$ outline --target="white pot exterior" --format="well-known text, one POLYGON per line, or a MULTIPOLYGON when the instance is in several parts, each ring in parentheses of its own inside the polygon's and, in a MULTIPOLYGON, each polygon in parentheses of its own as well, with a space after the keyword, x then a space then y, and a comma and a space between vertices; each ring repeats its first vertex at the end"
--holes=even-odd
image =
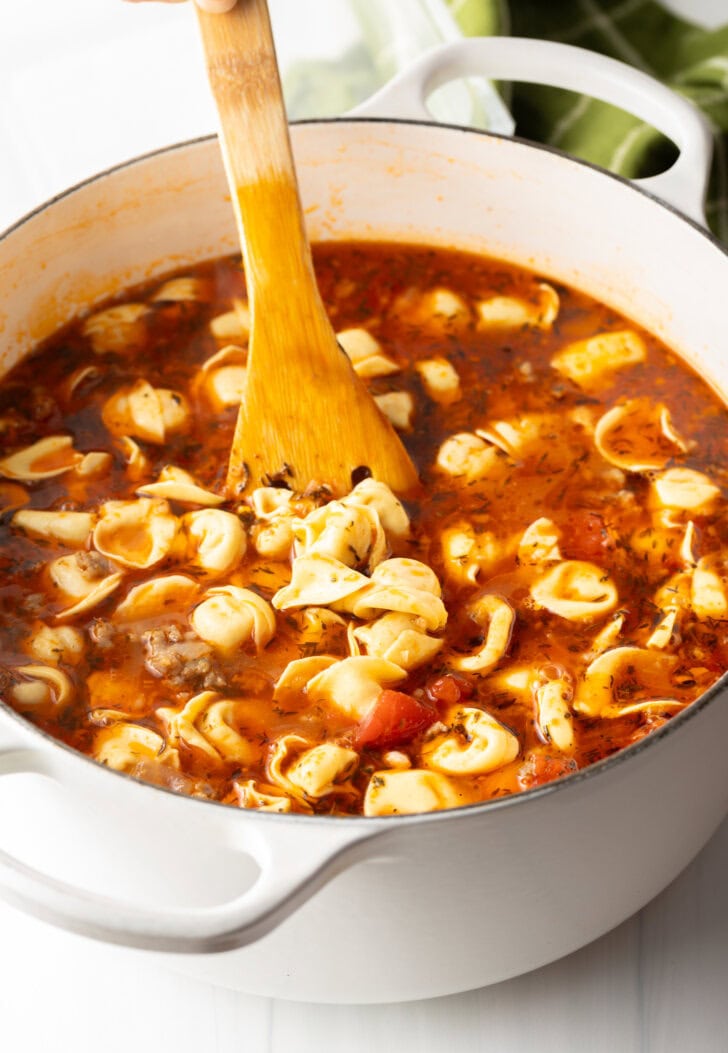
MULTIPOLYGON (((705 842, 728 809, 728 769, 723 758, 728 722, 725 686, 637 746, 569 780, 507 801, 431 816, 377 820, 342 820, 255 814, 171 795, 111 772, 55 744, 0 708, 0 746, 14 747, 12 767, 46 771, 0 825, 0 843, 44 871, 162 913, 171 905, 184 910, 224 901, 253 880, 249 855, 301 868, 303 888, 259 926, 248 926, 246 940, 278 925, 248 946, 219 953, 168 955, 175 966, 215 982, 266 996, 337 1002, 397 1001, 446 994, 498 981, 546 963, 588 942, 629 916, 675 877, 705 842), (55 836, 38 843, 33 808, 40 817, 52 809, 55 836), (322 860, 319 874, 307 875, 308 856, 322 860)), ((297 126, 291 131, 312 239, 372 239, 454 246, 504 258, 585 290, 649 328, 688 359, 724 397, 728 391, 722 295, 728 286, 728 257, 709 237, 679 215, 617 179, 548 151, 476 133, 412 124, 341 121, 297 126)), ((26 220, 0 242, 0 304, 5 368, 80 309, 125 286, 200 260, 235 251, 234 227, 216 143, 203 141, 162 152, 99 177, 26 220)), ((98 934, 101 928, 74 924, 61 888, 35 906, 20 873, 12 883, 0 874, 7 898, 48 918, 98 934)), ((123 927, 123 915, 110 900, 107 917, 123 927)), ((154 944, 129 933, 129 943, 154 944)))

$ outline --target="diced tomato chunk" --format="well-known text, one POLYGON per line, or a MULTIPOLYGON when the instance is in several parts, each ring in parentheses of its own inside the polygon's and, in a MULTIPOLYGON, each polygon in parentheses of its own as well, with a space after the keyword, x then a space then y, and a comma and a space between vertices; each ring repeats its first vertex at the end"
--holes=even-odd
POLYGON ((616 542, 611 531, 600 514, 583 509, 577 509, 571 513, 564 529, 561 546, 566 557, 570 559, 599 563, 606 553, 614 550, 616 542))
POLYGON ((426 683, 426 691, 428 696, 433 702, 449 705, 456 705, 464 698, 469 698, 473 692, 472 686, 467 680, 450 674, 446 674, 426 683))
POLYGON ((669 717, 653 715, 637 728, 632 734, 626 744, 632 744, 641 740, 668 722, 669 717))
POLYGON ((406 693, 385 689, 379 695, 372 708, 359 725, 354 742, 355 748, 389 748, 406 744, 432 724, 439 717, 433 706, 406 693))
POLYGON ((539 752, 534 752, 528 757, 518 773, 518 779, 519 787, 523 790, 542 785, 575 772, 578 768, 574 759, 563 755, 555 755, 539 752))

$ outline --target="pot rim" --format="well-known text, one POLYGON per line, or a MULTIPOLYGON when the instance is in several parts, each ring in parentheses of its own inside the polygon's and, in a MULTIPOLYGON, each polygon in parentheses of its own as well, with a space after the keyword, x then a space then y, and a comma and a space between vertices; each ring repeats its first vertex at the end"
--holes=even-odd
MULTIPOLYGON (((701 696, 662 726, 640 740, 567 776, 513 794, 479 803, 459 806, 434 812, 374 817, 356 816, 309 815, 252 811, 256 819, 266 822, 319 824, 358 825, 393 830, 395 823, 401 826, 445 821, 450 817, 463 819, 499 809, 517 806, 519 801, 530 802, 563 789, 578 786, 638 756, 655 743, 678 731, 728 689, 728 669, 701 696)), ((728 257, 728 248, 710 231, 653 192, 626 178, 585 160, 573 156, 551 145, 538 143, 516 135, 507 135, 456 124, 395 117, 350 117, 344 116, 290 121, 291 126, 348 125, 400 125, 442 129, 510 142, 554 155, 565 161, 588 169, 624 185, 665 209, 690 226, 724 255, 728 257)), ((190 796, 108 767, 52 735, 23 716, 0 697, 0 710, 27 731, 39 735, 48 745, 60 748, 72 757, 150 791, 161 791, 175 799, 223 809, 228 814, 247 816, 250 812, 219 801, 190 796)), ((159 147, 110 166, 76 183, 33 208, 0 233, 0 243, 45 210, 100 180, 153 158, 215 141, 218 137, 214 132, 159 147)))

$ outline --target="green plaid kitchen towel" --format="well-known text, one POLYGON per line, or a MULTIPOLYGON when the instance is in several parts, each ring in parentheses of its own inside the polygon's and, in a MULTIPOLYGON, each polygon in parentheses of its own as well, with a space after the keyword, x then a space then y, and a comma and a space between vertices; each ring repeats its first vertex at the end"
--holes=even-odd
MULTIPOLYGON (((511 34, 566 42, 610 55, 653 75, 697 104, 708 118, 714 131, 715 153, 707 209, 709 224, 716 235, 728 243, 728 20, 720 28, 706 31, 676 16, 653 0, 458 0, 446 0, 451 11, 465 35, 511 34)), ((669 163, 673 148, 660 134, 637 119, 607 104, 560 90, 516 84, 509 101, 520 135, 554 146, 627 177, 646 176, 662 169, 669 163)))
MULTIPOLYGON (((333 57, 305 58, 290 65, 284 76, 287 105, 292 118, 341 114, 362 101, 423 50, 458 35, 514 35, 557 40, 601 52, 642 69, 691 99, 704 111, 714 129, 715 155, 706 214, 713 231, 728 243, 728 0, 725 25, 710 31, 677 17, 655 0, 349 0, 345 3, 319 1, 334 29, 335 14, 354 23, 354 32, 333 57)), ((650 126, 607 104, 561 90, 529 85, 500 86, 516 120, 517 134, 554 146, 627 177, 647 176, 667 168, 674 155, 674 147, 650 126)), ((437 116, 441 119, 484 126, 487 104, 472 87, 461 84, 443 89, 451 93, 437 116)))

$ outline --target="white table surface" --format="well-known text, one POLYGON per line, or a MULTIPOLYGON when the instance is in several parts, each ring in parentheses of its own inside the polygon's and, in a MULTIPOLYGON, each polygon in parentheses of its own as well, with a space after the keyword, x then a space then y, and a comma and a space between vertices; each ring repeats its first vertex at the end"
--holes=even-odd
MULTIPOLYGON (((0 1051, 14 1053, 74 1049, 74 1053, 172 1051, 179 1053, 354 1053, 367 1050, 470 1053, 476 1051, 563 1053, 728 1053, 728 820, 677 882, 634 918, 594 944, 547 968, 487 989, 427 1002, 373 1007, 305 1005, 250 996, 191 981, 166 970, 150 955, 104 946, 50 928, 0 903, 0 1051)), ((111 0, 2 0, 0 7, 0 229, 48 196, 108 165, 158 145, 207 132, 214 126, 188 12, 184 8, 134 7, 111 0)), ((296 19, 314 0, 289 4, 285 17, 292 36, 299 42, 308 19, 296 19)), ((717 22, 726 0, 701 0, 706 16, 717 22)))

